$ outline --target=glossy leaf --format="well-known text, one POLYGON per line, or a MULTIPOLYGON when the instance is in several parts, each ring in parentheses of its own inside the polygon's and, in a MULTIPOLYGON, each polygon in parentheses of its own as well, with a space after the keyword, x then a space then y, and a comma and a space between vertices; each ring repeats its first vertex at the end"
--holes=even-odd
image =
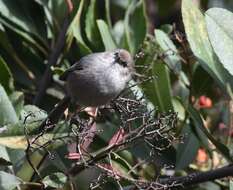
POLYGON ((8 93, 12 91, 14 89, 13 82, 13 77, 11 72, 6 63, 3 59, 4 58, 0 57, 0 83, 8 93))
POLYGON ((31 2, 27 1, 15 0, 9 0, 5 1, 1 1, 0 4, 0 9, 1 15, 7 18, 13 23, 17 24, 23 31, 37 35, 40 37, 46 38, 46 26, 44 20, 44 13, 42 7, 35 1, 31 2), (38 16, 36 17, 33 16, 38 16))
POLYGON ((167 64, 170 69, 174 71, 174 73, 179 74, 181 70, 181 61, 179 56, 178 55, 178 51, 176 47, 173 42, 172 42, 167 34, 161 30, 155 30, 155 37, 157 42, 160 46, 161 48, 164 52, 164 60, 167 64))
POLYGON ((125 29, 126 37, 130 52, 133 54, 135 54, 140 46, 143 42, 146 36, 147 30, 145 7, 145 2, 142 0, 136 2, 136 0, 133 0, 129 6, 126 12, 125 19, 125 29))
POLYGON ((111 50, 116 49, 116 45, 113 39, 110 31, 108 26, 105 21, 101 20, 97 20, 97 24, 101 37, 105 47, 105 50, 111 50))
POLYGON ((9 99, 9 98, 6 93, 3 87, 0 85, 0 116, 0 126, 3 126, 7 124, 14 124, 18 122, 18 118, 13 106, 9 99))
POLYGON ((205 14, 205 18, 207 26, 207 29, 210 41, 213 48, 219 59, 223 65, 229 72, 232 76, 233 74, 233 23, 233 13, 224 9, 220 8, 213 8, 208 10, 205 14))
POLYGON ((184 142, 179 144, 177 149, 176 164, 176 170, 184 169, 186 167, 195 159, 197 151, 200 146, 199 140, 198 139, 193 132, 191 127, 190 125, 186 125, 183 130, 182 134, 184 135, 184 142))
POLYGON ((73 41, 73 39, 75 39, 78 47, 83 55, 90 53, 91 53, 91 51, 84 41, 81 34, 81 15, 83 10, 84 2, 86 1, 82 0, 81 0, 79 4, 79 7, 68 29, 67 34, 67 51, 69 50, 73 41))
POLYGON ((44 19, 45 13, 44 15, 43 7, 41 6, 35 1, 10 0, 8 1, 0 1, 0 23, 1 23, 5 26, 10 29, 17 34, 22 37, 28 42, 37 48, 46 55, 46 49, 48 48, 46 38, 47 40, 47 28, 44 19))
POLYGON ((96 13, 96 0, 92 0, 91 2, 90 0, 90 4, 87 11, 85 19, 85 29, 86 35, 90 43, 95 49, 100 51, 101 48, 102 50, 102 44, 100 40, 100 35, 98 27, 96 22, 97 18, 96 13))
POLYGON ((171 100, 172 100, 171 93, 171 85, 169 73, 168 68, 162 63, 155 63, 153 68, 153 72, 155 76, 159 77, 153 81, 154 85, 154 92, 157 104, 157 107, 158 105, 160 111, 167 112, 173 110, 173 108, 171 100))
POLYGON ((147 99, 152 103, 153 103, 154 107, 158 109, 161 112, 167 112, 173 110, 173 107, 171 97, 171 83, 169 74, 169 70, 166 65, 162 61, 157 59, 156 56, 157 55, 161 53, 161 50, 157 43, 153 41, 144 42, 144 43, 142 47, 145 54, 145 56, 141 59, 136 62, 137 65, 144 65, 148 66, 151 65, 153 71, 145 73, 141 73, 144 75, 148 75, 148 77, 152 75, 154 78, 147 82, 142 84, 142 87, 147 99))
POLYGON ((17 54, 10 42, 10 39, 9 41, 7 34, 6 36, 6 31, 0 27, 0 44, 2 47, 7 53, 14 61, 27 75, 30 79, 34 79, 35 78, 34 74, 30 71, 27 65, 25 65, 25 64, 20 58, 17 54))
POLYGON ((182 3, 182 15, 186 33, 188 41, 192 50, 194 54, 198 59, 202 67, 224 88, 226 83, 229 82, 232 84, 233 79, 218 60, 217 57, 214 53, 208 38, 208 34, 207 32, 206 25, 203 14, 201 12, 193 1, 194 0, 183 0, 182 3))

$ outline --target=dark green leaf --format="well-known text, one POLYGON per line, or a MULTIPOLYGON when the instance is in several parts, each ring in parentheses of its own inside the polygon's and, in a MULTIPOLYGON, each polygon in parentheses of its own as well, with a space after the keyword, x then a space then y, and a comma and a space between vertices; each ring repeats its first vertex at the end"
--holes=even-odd
POLYGON ((13 78, 12 74, 10 70, 5 62, 1 56, 0 58, 0 84, 3 86, 7 93, 11 92, 14 88, 13 83, 13 78))
POLYGON ((205 16, 209 38, 212 46, 219 59, 223 65, 229 72, 232 76, 233 74, 233 23, 233 13, 224 9, 220 8, 213 8, 208 10, 205 14, 205 16))
POLYGON ((177 151, 176 164, 176 169, 178 170, 183 169, 186 167, 195 159, 197 151, 200 146, 199 140, 198 139, 193 132, 190 125, 186 125, 184 128, 182 133, 184 137, 184 142, 179 144, 178 147, 177 151))
POLYGON ((155 62, 153 66, 153 72, 154 76, 157 76, 157 78, 150 81, 145 84, 143 84, 143 89, 147 98, 153 103, 155 107, 157 107, 160 112, 167 112, 173 110, 173 108, 171 100, 171 92, 170 79, 167 67, 163 63, 155 62))
POLYGON ((28 76, 31 79, 35 78, 34 75, 24 63, 19 57, 11 44, 6 33, 8 33, 3 29, 1 29, 1 24, 0 26, 0 44, 2 47, 14 61, 28 76))
POLYGON ((96 13, 96 0, 91 0, 86 14, 85 21, 85 31, 88 39, 91 44, 96 50, 100 50, 102 46, 102 44, 100 40, 100 36, 98 28, 96 21, 97 20, 96 13))
POLYGON ((172 100, 171 95, 171 83, 168 68, 162 63, 154 63, 153 71, 154 75, 155 76, 159 77, 153 81, 154 85, 154 94, 157 101, 156 101, 160 111, 167 112, 173 110, 173 108, 171 100, 172 100))
POLYGON ((143 42, 146 36, 147 30, 147 23, 145 11, 145 2, 142 0, 136 2, 136 0, 132 0, 132 1, 126 12, 125 19, 125 29, 127 42, 131 53, 134 54, 135 54, 140 46, 143 42))
POLYGON ((144 75, 152 76, 156 77, 149 81, 142 84, 142 87, 147 99, 161 112, 167 112, 173 110, 173 107, 171 99, 171 83, 169 74, 169 70, 165 64, 160 60, 155 57, 161 53, 161 50, 157 43, 152 40, 148 40, 150 41, 145 41, 142 47, 143 47, 143 51, 146 55, 141 59, 136 62, 137 65, 144 65, 148 66, 151 65, 152 71, 150 72, 138 71, 140 72, 144 75))
POLYGON ((35 1, 31 2, 30 1, 14 0, 4 0, 0 2, 0 11, 3 16, 9 19, 14 23, 21 27, 24 30, 30 33, 39 34, 37 35, 46 37, 46 28, 43 17, 44 15, 43 10, 42 12, 42 7, 38 5, 39 4, 35 1), (36 16, 38 17, 32 17, 34 16, 32 15, 36 16))
POLYGON ((78 47, 83 55, 91 53, 91 51, 84 41, 81 35, 81 15, 83 10, 84 2, 86 1, 82 0, 81 0, 79 4, 79 7, 68 29, 67 34, 67 50, 69 50, 73 41, 73 39, 75 39, 78 47))
POLYGON ((173 26, 169 24, 165 24, 161 26, 160 25, 160 29, 165 32, 165 33, 169 35, 170 34, 171 34, 173 30, 173 26))

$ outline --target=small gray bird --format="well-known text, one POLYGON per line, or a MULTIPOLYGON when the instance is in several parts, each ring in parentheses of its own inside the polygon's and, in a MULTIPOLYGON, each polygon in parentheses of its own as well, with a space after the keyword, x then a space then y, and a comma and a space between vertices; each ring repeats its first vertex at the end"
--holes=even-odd
POLYGON ((64 73, 59 79, 66 80, 67 93, 71 100, 73 102, 81 106, 98 106, 103 105, 107 103, 114 98, 124 89, 131 78, 134 69, 134 65, 132 57, 129 52, 123 49, 116 49, 116 50, 90 54, 84 57, 67 70, 64 73))
POLYGON ((70 101, 82 107, 89 107, 87 106, 95 107, 107 104, 110 101, 120 94, 121 91, 124 90, 127 84, 131 79, 132 75, 134 72, 134 65, 133 58, 127 50, 121 49, 116 49, 116 50, 90 54, 81 58, 79 62, 76 63, 63 73, 60 77, 60 79, 66 81, 67 96, 65 96, 49 114, 47 118, 40 126, 40 130, 43 130, 46 125, 56 123, 67 107, 70 101))

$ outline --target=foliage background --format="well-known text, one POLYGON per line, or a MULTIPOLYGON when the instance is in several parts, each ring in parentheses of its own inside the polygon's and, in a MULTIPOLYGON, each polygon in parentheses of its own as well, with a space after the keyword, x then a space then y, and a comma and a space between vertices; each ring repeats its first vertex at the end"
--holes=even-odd
MULTIPOLYGON (((134 56, 138 51, 143 50, 145 56, 135 62, 137 66, 143 65, 150 66, 151 70, 145 73, 142 68, 137 67, 137 73, 156 76, 156 78, 136 87, 138 91, 145 95, 148 106, 156 109, 161 113, 177 112, 179 118, 175 131, 176 136, 184 136, 184 143, 176 143, 152 162, 144 164, 135 172, 141 179, 154 180, 159 172, 166 177, 170 170, 162 169, 166 165, 173 166, 171 172, 181 176, 196 171, 205 171, 223 166, 232 162, 232 144, 233 128, 232 121, 233 115, 232 111, 233 59, 233 22, 233 2, 229 0, 185 0, 181 1, 169 0, 146 0, 89 0, 73 1, 73 9, 69 11, 67 1, 61 0, 0 0, 0 133, 0 190, 41 188, 40 180, 27 161, 25 151, 27 147, 27 136, 25 136, 25 126, 30 140, 40 122, 46 118, 47 114, 64 95, 64 86, 59 80, 59 74, 87 53, 114 49, 118 47, 128 49, 134 56), (41 85, 45 74, 49 76, 46 81, 46 85, 41 85), (46 86, 46 93, 41 93, 42 86, 46 86), (66 35, 62 36, 63 28, 67 28, 66 35), (25 123, 25 119, 28 115, 32 116, 25 123), (213 7, 221 7, 225 9, 210 9, 213 7)), ((72 189, 72 183, 76 184, 79 189, 87 189, 90 183, 98 176, 98 172, 94 170, 88 170, 69 180, 66 173, 73 163, 66 158, 68 141, 52 142, 47 151, 37 150, 30 157, 34 166, 38 168, 46 188, 53 188, 72 189)), ((144 159, 148 152, 143 145, 133 150, 125 150, 114 160, 117 170, 125 172, 144 159)), ((119 127, 118 121, 114 115, 110 118, 116 122, 111 122, 106 118, 97 122, 98 129, 105 129, 93 142, 99 146, 92 147, 92 151, 105 146, 119 127)), ((44 137, 40 143, 45 143, 53 138, 61 136, 71 131, 67 121, 61 120, 56 130, 44 137)), ((228 189, 233 183, 226 179, 222 181, 214 181, 194 186, 193 189, 228 189)), ((105 188, 114 188, 119 189, 119 185, 110 180, 105 188)), ((131 185, 122 183, 122 187, 126 189, 131 185)))

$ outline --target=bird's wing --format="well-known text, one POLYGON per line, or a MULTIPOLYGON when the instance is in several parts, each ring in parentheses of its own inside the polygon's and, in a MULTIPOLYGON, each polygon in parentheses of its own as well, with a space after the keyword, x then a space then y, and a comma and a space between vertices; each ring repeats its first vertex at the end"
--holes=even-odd
POLYGON ((76 70, 82 70, 83 68, 83 66, 82 61, 80 61, 78 62, 73 65, 62 74, 59 78, 59 79, 64 81, 64 79, 65 81, 70 72, 72 72, 76 70))
POLYGON ((100 53, 93 53, 86 56, 80 59, 79 62, 77 62, 68 69, 59 77, 61 81, 62 80, 66 80, 66 79, 70 72, 76 71, 79 70, 83 70, 83 69, 88 67, 92 67, 92 65, 95 65, 97 60, 100 60, 98 61, 102 62, 105 60, 102 58, 106 56, 110 53, 108 52, 104 52, 100 53))

